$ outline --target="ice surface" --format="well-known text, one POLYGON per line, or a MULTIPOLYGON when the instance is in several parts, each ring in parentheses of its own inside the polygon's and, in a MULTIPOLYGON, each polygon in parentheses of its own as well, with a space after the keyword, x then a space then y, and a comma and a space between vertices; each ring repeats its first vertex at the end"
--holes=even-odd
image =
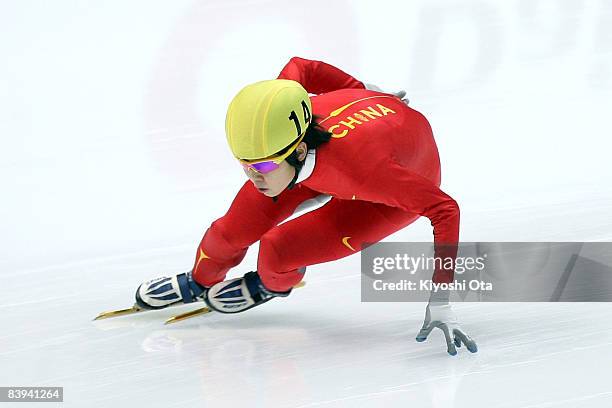
MULTIPOLYGON (((5 2, 0 5, 0 175, 1 287, 0 306, 0 386, 65 386, 65 407, 216 407, 225 406, 332 407, 349 406, 563 408, 612 406, 612 387, 609 380, 612 310, 610 304, 458 304, 454 306, 466 331, 478 341, 479 353, 447 356, 441 332, 420 344, 413 341, 425 315, 423 303, 369 304, 359 302, 359 255, 308 268, 306 288, 238 316, 210 315, 169 326, 161 324, 174 310, 95 322, 90 321, 100 311, 131 305, 133 291, 142 280, 190 269, 201 234, 226 208, 244 178, 226 148, 222 125, 228 100, 246 83, 275 76, 292 55, 325 60, 365 81, 390 90, 406 89, 412 105, 430 118, 443 160, 443 188, 461 204, 463 241, 604 241, 612 239, 612 191, 610 106, 612 99, 612 5, 605 1, 325 1, 293 2, 233 1, 118 2, 5 2)), ((387 240, 431 240, 430 222, 423 219, 387 240)), ((256 245, 232 277, 254 268, 257 251, 256 245)))

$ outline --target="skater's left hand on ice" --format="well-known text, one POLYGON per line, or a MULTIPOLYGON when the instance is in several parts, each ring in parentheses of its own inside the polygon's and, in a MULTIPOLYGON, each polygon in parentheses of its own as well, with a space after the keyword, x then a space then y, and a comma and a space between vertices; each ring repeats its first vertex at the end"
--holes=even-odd
POLYGON ((405 90, 401 90, 393 92, 388 92, 383 90, 379 87, 373 84, 366 83, 365 85, 366 89, 384 93, 392 94, 400 99, 407 105, 409 104, 409 99, 404 96, 406 96, 406 92, 405 90))
POLYGON ((425 319, 423 325, 416 338, 416 341, 421 342, 425 341, 434 328, 439 328, 444 334, 447 345, 447 352, 451 355, 457 355, 457 349, 463 343, 469 351, 473 353, 477 352, 477 346, 474 340, 469 336, 460 328, 459 324, 450 304, 446 303, 430 303, 427 305, 425 319))

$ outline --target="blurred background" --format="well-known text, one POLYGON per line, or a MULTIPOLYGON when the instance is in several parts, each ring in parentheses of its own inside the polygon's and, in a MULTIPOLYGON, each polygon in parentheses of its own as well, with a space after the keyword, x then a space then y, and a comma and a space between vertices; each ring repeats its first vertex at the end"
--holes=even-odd
POLYGON ((559 240, 610 239, 609 201, 612 196, 611 169, 608 163, 610 145, 609 110, 612 92, 612 11, 606 1, 400 1, 396 2, 344 1, 286 3, 273 1, 178 1, 168 2, 113 1, 3 2, 0 13, 2 62, 0 69, 1 200, 2 270, 26 269, 101 256, 114 256, 159 246, 194 245, 210 222, 222 214, 244 178, 225 145, 224 116, 229 101, 240 88, 253 81, 275 77, 292 55, 333 63, 359 79, 390 90, 406 89, 413 107, 428 116, 437 138, 443 165, 443 188, 460 202, 463 217, 462 238, 472 240, 530 239, 559 240))

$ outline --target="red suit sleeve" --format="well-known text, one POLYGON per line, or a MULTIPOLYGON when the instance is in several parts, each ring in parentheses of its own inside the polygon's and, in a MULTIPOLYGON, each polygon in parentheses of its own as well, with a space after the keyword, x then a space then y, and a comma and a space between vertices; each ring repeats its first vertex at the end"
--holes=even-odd
MULTIPOLYGON (((435 256, 442 259, 451 258, 453 266, 456 259, 458 246, 460 213, 459 207, 456 201, 437 187, 433 182, 419 175, 400 165, 389 158, 389 163, 384 166, 385 172, 371 172, 360 188, 360 199, 377 202, 396 207, 427 217, 433 227, 435 256)), ((437 267, 432 280, 437 283, 453 281, 454 267, 437 267)))
POLYGON ((352 88, 365 89, 364 84, 345 72, 329 64, 320 61, 310 60, 298 57, 293 57, 284 67, 278 77, 278 79, 289 79, 298 82, 305 88, 308 93, 319 94, 334 91, 339 89, 352 88))

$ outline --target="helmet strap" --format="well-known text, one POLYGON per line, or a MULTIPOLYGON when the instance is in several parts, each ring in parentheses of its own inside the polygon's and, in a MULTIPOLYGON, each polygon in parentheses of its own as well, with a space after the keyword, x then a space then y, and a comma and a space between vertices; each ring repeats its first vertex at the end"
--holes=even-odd
POLYGON ((287 187, 287 189, 291 190, 294 187, 298 177, 300 170, 301 172, 301 168, 299 169, 295 168, 295 174, 293 178, 287 187))

